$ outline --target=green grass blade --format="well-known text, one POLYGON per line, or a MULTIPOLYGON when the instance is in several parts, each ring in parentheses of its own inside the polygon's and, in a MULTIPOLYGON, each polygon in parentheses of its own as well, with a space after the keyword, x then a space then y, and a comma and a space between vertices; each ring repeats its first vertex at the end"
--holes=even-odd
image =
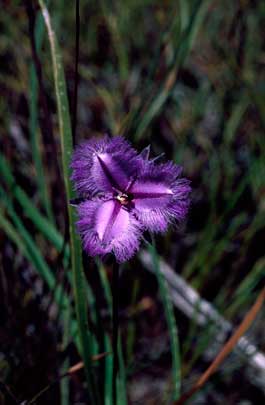
MULTIPOLYGON (((39 3, 46 27, 50 46, 54 79, 59 125, 61 148, 62 156, 63 174, 65 185, 67 201, 74 197, 74 193, 70 181, 70 162, 73 149, 73 144, 68 100, 63 66, 60 52, 55 33, 52 27, 50 16, 47 8, 43 0, 39 0, 39 3)), ((75 218, 73 207, 67 204, 68 208, 70 241, 71 261, 73 276, 74 294, 80 341, 83 359, 84 362, 89 395, 92 403, 96 403, 91 364, 90 365, 91 351, 91 341, 88 329, 87 314, 87 303, 85 293, 85 284, 82 261, 82 254, 80 240, 77 236, 74 228, 75 218)))
MULTIPOLYGON (((120 24, 123 14, 122 12, 119 12, 120 8, 119 6, 115 13, 113 10, 113 6, 109 1, 101 0, 100 2, 103 14, 108 26, 110 32, 112 37, 113 46, 117 55, 119 71, 119 75, 122 81, 127 80, 129 68, 129 64, 126 46, 124 39, 120 30, 120 24)), ((123 12, 126 5, 124 2, 122 4, 123 12)))
MULTIPOLYGON (((0 227, 10 240, 15 244, 22 254, 34 267, 40 276, 47 284, 50 290, 53 292, 55 301, 64 319, 66 309, 70 307, 70 302, 68 297, 64 292, 61 286, 57 286, 55 276, 45 260, 42 254, 29 233, 24 226, 22 222, 15 212, 10 202, 8 205, 8 210, 17 228, 17 230, 10 221, 6 219, 2 208, 0 205, 0 227)), ((69 322, 69 333, 78 347, 78 343, 76 337, 77 324, 75 319, 72 316, 69 322)))
MULTIPOLYGON (((5 202, 6 207, 16 226, 22 239, 24 242, 26 247, 29 252, 27 256, 33 264, 39 273, 42 278, 47 284, 52 291, 56 286, 56 282, 55 278, 53 274, 49 268, 41 253, 34 242, 29 233, 24 226, 22 222, 15 212, 11 202, 8 198, 0 187, 0 196, 3 202, 5 202)), ((23 246, 21 251, 25 252, 25 248, 23 246)), ((21 245, 18 246, 21 247, 21 245)))
MULTIPOLYGON (((54 225, 50 223, 48 219, 43 215, 40 212, 32 202, 32 201, 21 187, 17 185, 8 163, 4 156, 0 153, 0 169, 1 177, 7 185, 10 192, 23 209, 24 214, 31 220, 39 231, 54 245, 56 249, 60 252, 64 246, 64 241, 62 236, 58 230, 56 229, 54 225)), ((65 248, 65 264, 67 263, 69 256, 69 248, 67 245, 65 248)))
POLYGON ((139 140, 151 122, 161 110, 170 95, 173 88, 178 70, 184 63, 193 45, 197 33, 203 22, 209 4, 209 0, 198 0, 191 15, 189 24, 186 30, 184 30, 183 34, 180 38, 179 45, 177 48, 173 64, 174 65, 170 67, 164 83, 159 87, 157 94, 151 102, 149 107, 140 120, 136 131, 135 140, 139 140))
POLYGON ((189 22, 189 7, 190 7, 189 3, 185 0, 179 0, 180 18, 181 29, 182 33, 187 27, 189 22))
MULTIPOLYGON (((23 240, 21 236, 10 222, 5 218, 4 213, 2 208, 0 208, 0 224, 1 228, 5 233, 10 240, 14 243, 21 252, 23 256, 27 258, 29 262, 32 262, 32 260, 29 252, 24 241, 23 240)), ((48 278, 52 280, 52 275, 48 278)), ((53 286, 53 281, 51 283, 53 286)))
MULTIPOLYGON (((106 356, 105 359, 105 373, 104 388, 104 392, 105 396, 104 397, 104 404, 107 405, 111 405, 113 404, 112 397, 112 385, 113 365, 113 357, 111 356, 106 356)), ((109 337, 107 333, 105 333, 104 338, 105 351, 109 353, 111 353, 112 349, 111 342, 109 337)))
MULTIPOLYGON (((65 295, 64 295, 60 286, 57 289, 55 276, 44 259, 42 254, 29 233, 24 226, 22 222, 14 210, 9 200, 4 200, 8 202, 7 205, 8 211, 13 220, 17 230, 13 227, 9 221, 4 218, 3 209, 1 209, 1 225, 6 233, 10 238, 17 246, 21 251, 26 258, 31 262, 39 274, 42 279, 46 282, 50 290, 54 292, 54 296, 57 303, 61 303, 63 308, 66 303, 67 299, 65 295)), ((2 196, 2 189, 1 194, 2 196)))
POLYGON ((237 102, 225 127, 225 128, 223 136, 224 138, 224 142, 228 145, 226 146, 231 146, 232 143, 234 139, 237 129, 239 126, 244 114, 246 111, 249 104, 249 98, 246 96, 244 94, 238 103, 237 102))
POLYGON ((159 286, 160 294, 162 301, 164 309, 169 332, 172 360, 172 370, 173 392, 173 399, 176 400, 179 398, 181 385, 181 371, 180 352, 178 335, 178 331, 175 318, 173 305, 169 295, 167 283, 160 269, 159 258, 155 246, 154 238, 152 245, 149 245, 149 251, 151 255, 155 272, 159 286))
MULTIPOLYGON (((39 89, 37 75, 35 67, 33 62, 31 62, 29 72, 29 128, 31 145, 32 153, 33 160, 36 171, 36 179, 42 203, 47 215, 51 222, 54 222, 54 219, 48 191, 48 186, 45 180, 45 171, 43 166, 41 153, 40 146, 41 142, 38 123, 38 95, 39 89)), ((40 54, 41 45, 43 41, 44 31, 44 25, 43 20, 38 13, 36 20, 35 34, 35 38, 37 53, 40 54)))
POLYGON ((224 237, 217 241, 212 240, 212 246, 208 245, 209 249, 204 252, 203 260, 200 260, 200 267, 198 273, 194 278, 193 283, 193 287, 196 289, 200 289, 204 282, 211 269, 213 269, 216 264, 220 259, 222 255, 229 246, 233 238, 237 233, 240 227, 245 223, 247 218, 245 213, 241 213, 232 220, 228 228, 224 237), (212 253, 209 256, 209 251, 212 253))
MULTIPOLYGON (((212 217, 212 215, 209 215, 209 219, 207 224, 204 228, 204 230, 201 236, 195 251, 190 260, 186 264, 182 273, 182 276, 186 279, 193 276, 197 269, 204 268, 208 258, 210 252, 215 244, 214 240, 221 225, 227 220, 227 216, 235 206, 246 187, 249 180, 249 176, 245 176, 239 183, 237 187, 233 192, 225 207, 224 211, 217 220, 212 217)), ((208 273, 206 271, 205 275, 208 273)), ((209 270, 209 266, 207 270, 209 270)))
POLYGON ((119 335, 118 342, 118 349, 119 369, 119 375, 120 375, 117 381, 118 387, 118 405, 127 405, 126 381, 126 371, 123 354, 122 348, 121 335, 119 335))
MULTIPOLYGON (((63 316, 63 332, 62 345, 62 349, 64 352, 67 348, 67 347, 70 342, 69 326, 71 318, 71 307, 69 304, 65 309, 63 316)), ((70 392, 69 379, 63 379, 61 380, 60 385, 60 389, 61 405, 69 405, 70 403, 70 398, 69 396, 70 392)), ((61 374, 63 374, 69 369, 70 365, 69 359, 67 358, 66 358, 61 368, 61 374)))
MULTIPOLYGON (((14 210, 12 202, 7 193, 0 187, 0 196, 2 201, 13 220, 19 232, 20 237, 16 238, 13 233, 9 234, 6 230, 11 228, 7 226, 8 222, 4 220, 5 225, 4 229, 11 240, 13 240, 22 253, 34 266, 42 278, 47 284, 52 292, 55 291, 55 296, 58 306, 64 309, 70 305, 68 298, 63 292, 60 287, 57 292, 56 287, 57 283, 53 272, 47 264, 40 251, 33 239, 14 210)), ((79 351, 80 349, 80 343, 76 339, 76 330, 77 328, 76 321, 71 320, 71 335, 74 339, 79 351)), ((89 296, 87 301, 91 309, 92 303, 93 296, 91 299, 92 291, 88 285, 86 289, 89 296)), ((73 278, 71 273, 67 273, 68 279, 71 285, 73 285, 73 278)), ((64 318, 67 315, 62 314, 64 318)))
MULTIPOLYGON (((117 383, 118 385, 118 405, 127 405, 126 384, 126 371, 123 357, 121 340, 119 337, 118 342, 118 349, 119 365, 120 369, 117 383)), ((107 356, 105 359, 105 397, 106 403, 111 404, 113 403, 112 398, 112 381, 113 373, 112 375, 113 360, 113 356, 107 356)), ((108 280, 106 275, 104 267, 98 262, 98 266, 100 278, 104 293, 107 303, 110 314, 112 310, 112 297, 111 288, 108 280)), ((105 334, 105 351, 112 351, 110 340, 107 334, 105 334)))
POLYGON ((243 280, 239 285, 237 289, 235 294, 234 299, 227 312, 229 315, 229 317, 236 315, 236 312, 239 311, 240 307, 244 306, 253 292, 257 286, 265 277, 265 257, 263 256, 257 261, 250 272, 243 280))

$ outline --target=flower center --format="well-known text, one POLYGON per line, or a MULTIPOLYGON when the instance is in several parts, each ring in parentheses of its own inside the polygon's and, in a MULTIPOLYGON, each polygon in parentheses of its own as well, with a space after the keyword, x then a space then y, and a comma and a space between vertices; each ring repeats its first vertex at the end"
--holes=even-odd
POLYGON ((128 204, 131 200, 131 196, 125 193, 121 193, 116 196, 116 198, 122 206, 123 205, 128 205, 128 204))

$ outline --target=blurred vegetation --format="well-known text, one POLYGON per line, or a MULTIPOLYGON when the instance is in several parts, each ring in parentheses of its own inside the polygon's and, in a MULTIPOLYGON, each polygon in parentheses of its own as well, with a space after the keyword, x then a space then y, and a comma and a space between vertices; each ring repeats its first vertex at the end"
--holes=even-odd
MULTIPOLYGON (((171 305, 159 268, 159 255, 227 319, 236 326, 253 302, 264 283, 265 197, 265 70, 265 3, 257 0, 182 0, 174 1, 142 0, 90 1, 80 0, 80 46, 76 142, 106 133, 124 135, 139 149, 150 144, 154 155, 164 152, 166 157, 183 166, 185 176, 192 181, 192 204, 187 222, 179 229, 172 229, 164 236, 158 236, 152 250, 157 276, 146 271, 138 257, 123 266, 121 277, 120 315, 121 321, 119 403, 146 404, 171 403, 172 385, 178 391, 180 381, 172 381, 171 369, 181 375, 181 390, 188 389, 208 364, 204 354, 207 347, 215 343, 211 328, 199 327, 171 305)), ((74 233, 70 234, 69 246, 67 203, 71 186, 64 183, 67 178, 67 155, 71 131, 66 96, 62 105, 62 94, 54 89, 54 68, 48 36, 38 1, 2 0, 0 18, 0 92, 0 130, 1 140, 0 163, 0 306, 0 380, 11 388, 18 401, 29 400, 80 359, 80 352, 86 348, 89 356, 111 351, 111 263, 94 262, 83 254, 85 275, 70 272, 74 233), (88 322, 88 336, 77 338, 80 319, 75 316, 74 301, 79 303, 82 328, 88 322), (77 282, 84 283, 82 300, 77 282), (64 125, 60 121, 60 107, 64 125), (87 319, 82 319, 87 308, 87 319), (67 119, 69 128, 64 132, 67 119)), ((111 404, 111 381, 112 355, 86 366, 86 375, 81 371, 52 385, 36 404, 88 404, 85 382, 91 380, 97 403, 111 404)), ((190 403, 264 403, 264 392, 246 376, 243 361, 225 362, 222 369, 190 403)), ((74 110, 75 58, 75 1, 47 2, 62 57, 71 118, 74 110)), ((265 348, 264 328, 260 316, 251 330, 250 338, 261 350, 265 348)), ((9 400, 0 394, 0 401, 7 405, 9 400)))

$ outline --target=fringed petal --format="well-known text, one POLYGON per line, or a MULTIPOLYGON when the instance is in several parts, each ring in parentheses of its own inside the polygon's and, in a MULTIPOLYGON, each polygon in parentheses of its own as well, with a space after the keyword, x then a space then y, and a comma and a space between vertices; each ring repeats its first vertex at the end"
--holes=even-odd
POLYGON ((79 194, 84 196, 100 192, 110 192, 116 190, 120 191, 124 190, 129 182, 130 177, 134 175, 137 169, 137 153, 130 145, 127 141, 120 137, 109 138, 108 136, 101 139, 94 138, 81 144, 74 153, 71 166, 73 170, 72 179, 76 189, 79 194))
POLYGON ((84 248, 90 256, 101 255, 112 252, 114 253, 118 262, 123 262, 131 258, 139 248, 140 240, 143 231, 142 227, 134 216, 115 200, 104 201, 98 200, 88 201, 81 204, 78 208, 79 220, 77 224, 80 233, 82 237, 84 248))
POLYGON ((152 161, 146 161, 142 166, 142 171, 135 182, 131 186, 129 191, 132 196, 132 202, 136 215, 139 220, 148 230, 156 232, 164 232, 170 223, 179 222, 185 217, 189 206, 189 196, 191 189, 189 185, 189 181, 185 179, 179 179, 182 169, 178 166, 170 162, 163 164, 157 164, 152 161))

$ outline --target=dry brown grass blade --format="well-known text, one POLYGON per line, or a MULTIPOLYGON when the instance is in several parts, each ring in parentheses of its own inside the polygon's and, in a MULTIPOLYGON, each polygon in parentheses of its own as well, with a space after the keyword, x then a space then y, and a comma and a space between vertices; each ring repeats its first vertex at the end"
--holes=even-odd
MULTIPOLYGON (((83 362, 79 362, 73 366, 68 369, 65 373, 60 375, 57 379, 53 381, 34 396, 30 401, 26 402, 27 405, 32 405, 36 403, 42 395, 46 393, 49 390, 56 384, 60 382, 60 380, 66 377, 70 376, 76 372, 84 368, 84 364, 83 362)), ((93 361, 97 361, 105 357, 109 354, 111 353, 107 352, 104 352, 97 355, 92 356, 91 360, 93 361)))
MULTIPOLYGON (((69 375, 74 373, 84 368, 84 363, 82 362, 80 362, 76 364, 68 369, 68 370, 63 376, 69 375)), ((111 353, 107 352, 104 352, 102 353, 101 353, 92 357, 92 361, 97 361, 105 357, 109 354, 111 353)))
POLYGON ((217 369, 233 349, 238 341, 241 337, 248 329, 251 325, 255 319, 263 304, 265 299, 265 287, 264 287, 257 298, 255 302, 235 332, 227 342, 211 364, 194 385, 191 390, 184 394, 179 400, 174 403, 176 405, 180 405, 185 404, 186 401, 200 389, 201 389, 210 377, 217 369))

